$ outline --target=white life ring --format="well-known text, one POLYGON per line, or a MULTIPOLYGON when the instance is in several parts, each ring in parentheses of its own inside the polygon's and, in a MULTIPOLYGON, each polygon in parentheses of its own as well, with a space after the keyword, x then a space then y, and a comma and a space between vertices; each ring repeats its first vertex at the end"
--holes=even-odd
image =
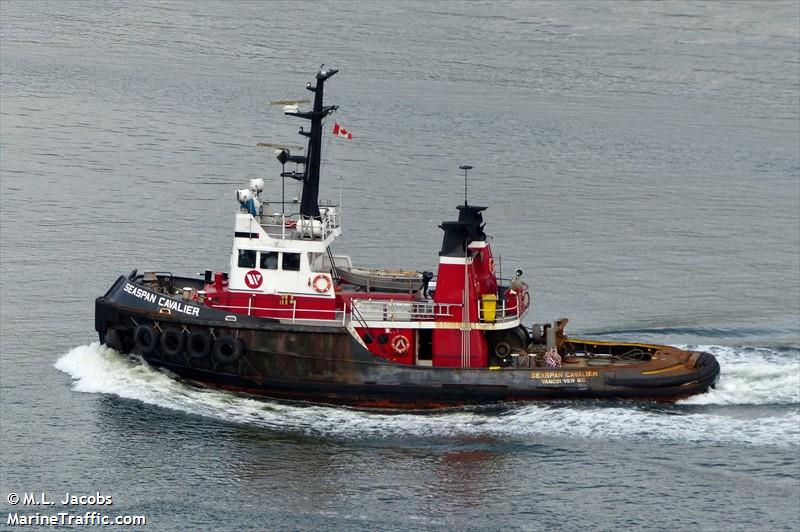
POLYGON ((329 291, 332 285, 330 277, 324 274, 319 274, 315 276, 312 282, 312 286, 317 293, 325 293, 329 291))
POLYGON ((405 335, 399 334, 392 339, 391 344, 395 352, 399 355, 405 354, 408 350, 410 346, 410 341, 405 335))

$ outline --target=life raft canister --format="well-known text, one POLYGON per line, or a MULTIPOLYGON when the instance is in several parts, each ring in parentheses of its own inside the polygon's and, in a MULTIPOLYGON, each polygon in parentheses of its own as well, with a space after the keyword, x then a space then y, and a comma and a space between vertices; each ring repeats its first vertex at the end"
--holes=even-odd
POLYGON ((145 355, 153 353, 159 345, 159 334, 153 326, 143 324, 138 326, 134 334, 134 338, 135 348, 138 353, 145 355))
POLYGON ((325 274, 317 274, 312 281, 312 286, 317 293, 325 293, 329 291, 332 285, 331 280, 329 276, 325 274))
POLYGON ((392 348, 398 355, 402 355, 406 353, 409 349, 410 345, 410 341, 406 336, 402 334, 398 334, 392 339, 391 344, 392 348))

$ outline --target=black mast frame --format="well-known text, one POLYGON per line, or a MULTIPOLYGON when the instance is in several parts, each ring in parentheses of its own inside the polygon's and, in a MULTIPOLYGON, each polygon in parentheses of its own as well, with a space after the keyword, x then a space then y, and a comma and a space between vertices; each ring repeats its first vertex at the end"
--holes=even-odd
POLYGON ((289 111, 284 114, 306 119, 311 122, 311 131, 304 131, 302 127, 298 133, 308 138, 307 156, 290 156, 288 160, 304 164, 305 168, 302 174, 294 172, 282 172, 281 177, 289 177, 303 182, 303 186, 300 209, 300 216, 315 219, 321 219, 319 208, 319 190, 321 155, 322 139, 322 120, 339 107, 335 105, 323 106, 324 86, 325 81, 337 73, 339 69, 320 69, 316 75, 316 85, 312 87, 310 82, 306 85, 306 89, 315 93, 313 108, 310 112, 289 111))

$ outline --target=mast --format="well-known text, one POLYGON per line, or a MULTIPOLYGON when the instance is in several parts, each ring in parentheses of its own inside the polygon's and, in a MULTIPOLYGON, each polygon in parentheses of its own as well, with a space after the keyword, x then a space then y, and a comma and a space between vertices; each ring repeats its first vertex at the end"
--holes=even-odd
POLYGON ((310 81, 305 88, 315 94, 313 108, 310 112, 289 111, 284 114, 306 119, 311 122, 311 131, 304 131, 302 127, 298 133, 308 138, 307 156, 292 156, 288 158, 293 162, 303 163, 305 168, 302 174, 294 172, 282 172, 281 177, 290 177, 303 182, 303 186, 300 209, 300 216, 319 219, 320 215, 318 200, 319 190, 322 136, 322 121, 329 114, 339 108, 335 105, 323 106, 324 85, 325 81, 337 73, 338 69, 320 69, 316 75, 316 85, 312 87, 310 81))

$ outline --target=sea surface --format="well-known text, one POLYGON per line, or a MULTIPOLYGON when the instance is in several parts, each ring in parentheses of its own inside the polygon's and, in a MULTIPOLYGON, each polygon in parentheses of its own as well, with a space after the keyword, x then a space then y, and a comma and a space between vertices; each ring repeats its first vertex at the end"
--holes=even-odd
MULTIPOLYGON (((800 4, 796 2, 175 2, 171 1, 45 2, 3 0, 0 8, 0 530, 10 513, 60 512, 63 508, 9 504, 9 494, 39 493, 113 496, 101 514, 147 516, 146 530, 800 530, 800 4), (325 139, 322 195, 343 203, 345 234, 334 247, 361 265, 434 270, 441 239, 440 222, 454 217, 464 194, 460 165, 469 164, 469 202, 490 207, 484 216, 504 275, 522 267, 535 296, 526 324, 568 317, 571 335, 651 341, 706 350, 718 357, 723 370, 716 390, 676 404, 606 401, 550 402, 425 413, 367 412, 343 408, 282 403, 197 388, 98 344, 93 321, 94 299, 133 268, 188 274, 228 267, 236 190, 253 177, 265 177, 269 197, 280 199, 279 164, 259 142, 299 144, 298 121, 283 116, 273 100, 309 97, 304 87, 322 63, 341 70, 326 86, 326 100, 341 107, 332 118, 353 133, 352 141, 325 139)), ((80 514, 98 507, 69 507, 80 514)), ((286 196, 299 194, 292 181, 286 196)))

